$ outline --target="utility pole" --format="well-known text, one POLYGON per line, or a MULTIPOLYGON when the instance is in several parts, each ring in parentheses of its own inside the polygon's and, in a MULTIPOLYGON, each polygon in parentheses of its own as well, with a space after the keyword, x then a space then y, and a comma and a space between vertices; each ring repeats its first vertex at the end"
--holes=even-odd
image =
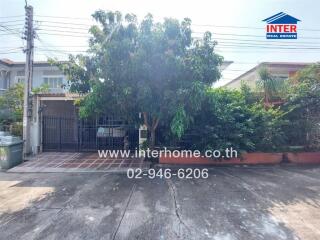
POLYGON ((25 73, 24 94, 23 117, 23 129, 24 151, 24 157, 31 153, 30 144, 30 126, 32 114, 31 95, 32 86, 33 70, 33 62, 34 40, 33 17, 33 7, 27 5, 25 6, 26 20, 26 26, 25 37, 27 44, 27 46, 25 50, 26 56, 25 73))

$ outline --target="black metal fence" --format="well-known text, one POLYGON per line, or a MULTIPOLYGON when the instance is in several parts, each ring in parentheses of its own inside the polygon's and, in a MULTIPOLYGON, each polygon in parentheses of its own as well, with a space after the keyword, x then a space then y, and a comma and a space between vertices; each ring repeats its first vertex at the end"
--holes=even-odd
POLYGON ((125 121, 111 116, 102 116, 90 119, 80 119, 44 116, 42 123, 42 141, 43 151, 95 151, 99 149, 135 149, 138 145, 138 130, 132 125, 127 124, 125 121))

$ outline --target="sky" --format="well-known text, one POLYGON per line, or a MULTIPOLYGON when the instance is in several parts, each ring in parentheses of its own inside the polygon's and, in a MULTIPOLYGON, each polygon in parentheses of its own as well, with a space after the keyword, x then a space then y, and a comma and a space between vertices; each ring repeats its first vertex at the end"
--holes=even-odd
MULTIPOLYGON (((225 60, 234 61, 223 73, 222 79, 215 86, 222 85, 238 76, 260 63, 265 61, 280 62, 315 62, 320 61, 320 1, 310 0, 261 0, 257 1, 251 0, 191 0, 187 1, 177 0, 135 0, 28 0, 28 4, 34 6, 34 17, 37 36, 35 40, 35 60, 45 60, 49 57, 55 57, 61 60, 66 60, 69 54, 83 53, 87 48, 88 34, 88 27, 93 24, 91 14, 98 9, 117 11, 136 14, 140 20, 148 13, 152 14, 157 21, 162 21, 166 16, 181 20, 186 17, 192 19, 192 28, 195 37, 200 37, 204 31, 212 31, 214 39, 218 42, 216 49, 217 53, 223 56, 225 60), (298 40, 265 40, 265 24, 262 20, 279 12, 284 12, 302 21, 298 23, 298 40)), ((26 43, 21 38, 23 26, 25 0, 0 0, 0 58, 6 58, 16 61, 25 61, 25 56, 22 50, 26 43)))

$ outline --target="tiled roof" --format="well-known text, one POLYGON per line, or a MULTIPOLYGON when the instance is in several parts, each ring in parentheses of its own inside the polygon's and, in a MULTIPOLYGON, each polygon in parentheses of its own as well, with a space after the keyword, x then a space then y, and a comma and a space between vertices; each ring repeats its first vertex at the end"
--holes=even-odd
POLYGON ((283 67, 285 66, 290 67, 299 66, 304 67, 309 65, 313 63, 301 62, 263 62, 242 74, 236 78, 225 84, 224 86, 226 86, 232 83, 242 79, 245 76, 250 73, 255 71, 257 69, 262 66, 269 66, 278 67, 276 66, 283 67))
POLYGON ((52 98, 57 97, 58 99, 58 97, 62 98, 60 97, 71 98, 79 98, 83 96, 84 95, 82 95, 75 93, 38 93, 40 94, 35 94, 39 97, 54 97, 52 98))
MULTIPOLYGON (((0 63, 1 63, 8 66, 12 67, 15 66, 24 66, 25 64, 25 62, 15 62, 9 59, 0 59, 0 63)), ((34 66, 52 66, 52 64, 47 61, 34 61, 34 66)), ((62 63, 66 63, 68 61, 59 61, 62 63)))

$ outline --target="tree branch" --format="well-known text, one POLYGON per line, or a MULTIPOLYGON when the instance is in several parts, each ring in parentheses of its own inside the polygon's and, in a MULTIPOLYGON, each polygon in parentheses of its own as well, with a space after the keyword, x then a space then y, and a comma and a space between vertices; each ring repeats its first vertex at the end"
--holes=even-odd
POLYGON ((147 112, 143 112, 144 122, 144 123, 147 127, 147 129, 150 129, 150 126, 148 122, 148 117, 147 112))
POLYGON ((159 123, 159 116, 158 118, 154 118, 153 121, 152 129, 155 130, 157 127, 159 123))

